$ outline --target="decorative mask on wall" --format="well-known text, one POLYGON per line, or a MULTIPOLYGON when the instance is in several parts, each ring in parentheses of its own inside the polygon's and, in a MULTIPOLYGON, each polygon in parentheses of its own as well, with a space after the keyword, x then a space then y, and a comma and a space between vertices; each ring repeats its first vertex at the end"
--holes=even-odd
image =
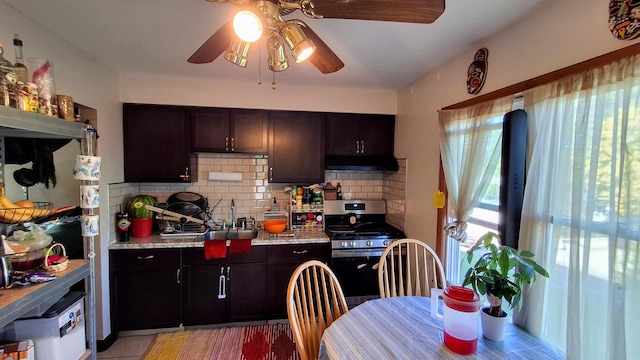
POLYGON ((481 90, 485 82, 487 74, 488 68, 488 64, 487 60, 488 56, 488 50, 485 48, 481 48, 475 53, 474 58, 468 69, 467 78, 467 92, 472 95, 478 94, 481 90))
POLYGON ((640 34, 640 0, 609 0, 609 29, 615 38, 621 40, 631 40, 637 38, 640 34))

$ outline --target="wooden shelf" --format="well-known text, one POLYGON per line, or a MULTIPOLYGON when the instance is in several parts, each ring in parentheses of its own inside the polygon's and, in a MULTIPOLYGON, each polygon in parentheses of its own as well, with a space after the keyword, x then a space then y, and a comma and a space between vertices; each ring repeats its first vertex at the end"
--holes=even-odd
POLYGON ((0 106, 0 136, 11 137, 45 138, 52 139, 84 138, 88 125, 80 123, 68 121, 36 113, 24 111, 4 106, 0 106))
POLYGON ((90 265, 88 260, 69 260, 69 264, 66 270, 55 274, 57 278, 48 282, 23 287, 16 285, 9 289, 0 290, 0 328, 6 325, 18 318, 28 316, 39 316, 68 292, 70 287, 76 283, 88 277, 90 273, 90 265))

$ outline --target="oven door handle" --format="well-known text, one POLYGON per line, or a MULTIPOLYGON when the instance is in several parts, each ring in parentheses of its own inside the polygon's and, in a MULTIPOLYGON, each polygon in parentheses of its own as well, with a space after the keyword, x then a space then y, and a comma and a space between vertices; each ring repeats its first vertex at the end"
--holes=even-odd
POLYGON ((380 257, 384 251, 384 249, 350 249, 348 250, 332 250, 331 255, 332 258, 343 258, 364 257, 380 257))

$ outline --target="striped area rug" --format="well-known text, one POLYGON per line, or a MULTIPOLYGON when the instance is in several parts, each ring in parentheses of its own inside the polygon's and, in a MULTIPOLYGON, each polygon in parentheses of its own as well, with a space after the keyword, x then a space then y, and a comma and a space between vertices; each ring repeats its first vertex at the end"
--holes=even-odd
POLYGON ((189 360, 211 359, 248 360, 299 360, 300 358, 293 341, 289 324, 275 324, 240 327, 232 327, 204 330, 193 330, 158 334, 144 355, 142 360, 176 360, 180 359, 189 360))

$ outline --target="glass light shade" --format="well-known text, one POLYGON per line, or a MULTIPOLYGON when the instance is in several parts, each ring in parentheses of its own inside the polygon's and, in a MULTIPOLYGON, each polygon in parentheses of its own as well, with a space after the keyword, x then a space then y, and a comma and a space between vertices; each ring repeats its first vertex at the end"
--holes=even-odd
POLYGON ((234 64, 242 67, 246 67, 248 60, 247 56, 249 52, 251 43, 246 42, 241 40, 242 39, 235 38, 232 43, 230 47, 225 54, 224 58, 234 64))
POLYGON ((292 50, 292 55, 297 63, 299 63, 307 59, 316 49, 315 44, 311 40, 306 37, 299 24, 294 21, 288 21, 281 29, 281 34, 288 46, 292 50))
POLYGON ((286 70, 289 66, 286 54, 284 50, 284 45, 282 41, 279 37, 275 36, 271 36, 267 41, 268 64, 269 70, 278 72, 286 70))
POLYGON ((263 29, 262 24, 259 18, 254 13, 244 10, 239 12, 234 16, 233 25, 234 30, 237 36, 242 40, 246 42, 251 43, 257 41, 261 37, 263 29))

